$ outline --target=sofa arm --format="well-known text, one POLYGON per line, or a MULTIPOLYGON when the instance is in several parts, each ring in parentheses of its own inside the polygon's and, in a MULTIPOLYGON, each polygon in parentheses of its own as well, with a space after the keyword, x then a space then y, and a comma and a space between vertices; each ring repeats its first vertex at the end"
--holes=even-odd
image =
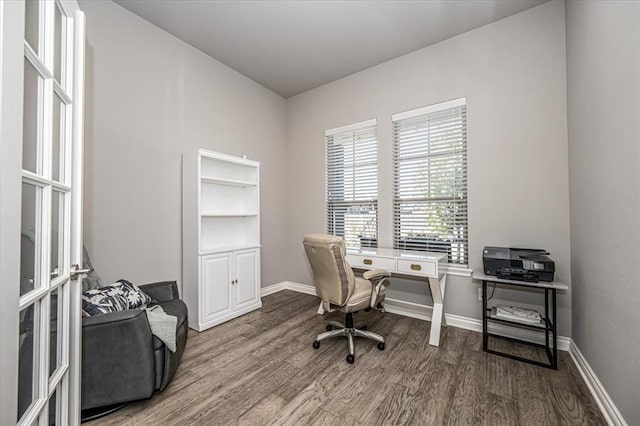
POLYGON ((82 410, 151 397, 155 387, 155 369, 152 334, 144 310, 127 310, 83 318, 82 335, 82 410))
POLYGON ((162 281, 164 282, 159 282, 147 284, 139 286, 140 289, 151 297, 158 302, 164 302, 179 299, 179 294, 176 281, 162 281))

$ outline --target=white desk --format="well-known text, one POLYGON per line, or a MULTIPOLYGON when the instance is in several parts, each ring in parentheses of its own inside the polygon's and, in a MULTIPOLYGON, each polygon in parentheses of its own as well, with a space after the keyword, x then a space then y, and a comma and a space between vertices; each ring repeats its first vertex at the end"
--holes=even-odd
MULTIPOLYGON (((427 278, 433 301, 433 309, 429 345, 439 346, 441 326, 446 324, 443 307, 446 283, 446 274, 444 266, 447 261, 447 254, 441 253, 420 251, 398 250, 383 248, 363 248, 359 249, 347 249, 347 260, 354 269, 384 269, 395 275, 404 275, 414 278, 427 278)), ((323 312, 321 303, 319 313, 323 312)))

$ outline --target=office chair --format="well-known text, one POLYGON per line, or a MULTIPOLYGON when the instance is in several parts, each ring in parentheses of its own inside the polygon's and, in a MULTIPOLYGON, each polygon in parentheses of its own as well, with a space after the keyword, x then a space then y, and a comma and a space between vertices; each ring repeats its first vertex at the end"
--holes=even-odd
POLYGON ((343 238, 325 234, 309 234, 304 236, 303 242, 306 255, 311 266, 317 295, 322 299, 324 309, 329 312, 338 311, 345 313, 345 324, 332 321, 325 327, 327 331, 318 335, 313 343, 313 348, 318 349, 322 340, 333 337, 347 337, 349 353, 346 358, 347 362, 354 363, 355 358, 353 337, 362 337, 376 341, 380 350, 385 350, 385 339, 380 335, 361 328, 354 327, 353 314, 361 310, 376 309, 385 312, 382 303, 384 299, 390 273, 384 270, 365 271, 362 278, 356 277, 346 258, 346 246, 343 238))

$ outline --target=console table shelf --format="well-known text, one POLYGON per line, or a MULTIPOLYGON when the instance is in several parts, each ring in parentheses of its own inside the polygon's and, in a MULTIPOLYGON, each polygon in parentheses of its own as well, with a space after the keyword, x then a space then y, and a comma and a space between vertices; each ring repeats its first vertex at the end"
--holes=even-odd
POLYGON ((491 308, 486 308, 488 321, 493 321, 528 328, 544 331, 546 329, 550 331, 552 330, 550 318, 545 317, 541 319, 540 323, 530 323, 514 320, 497 317, 495 313, 495 307, 491 308))
POLYGON ((530 282, 504 279, 487 275, 477 270, 472 273, 472 278, 482 282, 482 301, 483 339, 483 351, 489 353, 540 366, 557 370, 557 311, 556 294, 557 290, 566 290, 570 287, 560 282, 530 282), (540 323, 534 324, 511 319, 499 318, 495 316, 495 307, 488 307, 487 286, 491 282, 514 287, 539 289, 544 291, 544 314, 540 323), (546 363, 491 349, 488 346, 489 337, 496 337, 545 349, 549 362, 546 363), (522 327, 539 331, 545 333, 545 345, 540 344, 495 334, 488 331, 488 322, 494 322, 516 327, 522 327))

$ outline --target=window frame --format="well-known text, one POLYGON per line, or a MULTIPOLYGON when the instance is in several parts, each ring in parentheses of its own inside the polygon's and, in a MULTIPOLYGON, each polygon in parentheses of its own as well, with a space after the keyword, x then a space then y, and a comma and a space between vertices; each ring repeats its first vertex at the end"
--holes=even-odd
MULTIPOLYGON (((379 148, 378 144, 377 119, 370 119, 325 131, 325 179, 326 227, 327 233, 344 237, 348 248, 378 247, 379 208, 378 157, 379 148), (335 154, 330 145, 338 137, 346 139, 353 138, 351 144, 354 149, 351 165, 353 177, 351 181, 352 191, 352 199, 336 201, 334 197, 335 174, 340 172, 338 168, 331 168, 336 163, 335 154), (342 209, 359 208, 372 210, 374 216, 373 233, 355 236, 345 235, 346 221, 343 216, 342 221, 336 219, 336 211, 342 209), (357 138, 372 131, 373 138, 366 139, 361 143, 368 143, 360 154, 364 156, 366 160, 360 167, 365 168, 364 177, 360 175, 360 182, 365 181, 365 188, 363 192, 368 195, 375 193, 375 197, 367 197, 359 198, 356 193, 356 177, 358 166, 356 156, 357 138), (342 232, 336 231, 338 222, 342 222, 342 232), (373 167, 373 175, 370 174, 373 167)), ((343 164, 342 170, 348 169, 343 164)), ((346 182, 343 187, 347 186, 346 182)))
MULTIPOLYGON (((430 251, 447 253, 447 265, 456 268, 467 268, 469 264, 468 176, 468 162, 466 98, 463 97, 392 115, 393 175, 393 249, 430 251), (429 195, 422 197, 401 197, 400 192, 407 192, 407 183, 401 181, 401 163, 411 157, 406 155, 401 157, 400 125, 409 121, 423 119, 428 122, 431 118, 448 111, 454 113, 459 111, 461 128, 456 131, 460 133, 459 139, 451 143, 462 145, 460 149, 443 150, 442 145, 437 147, 448 155, 455 156, 460 154, 460 163, 453 166, 459 174, 452 178, 454 191, 459 191, 462 196, 451 195, 436 197, 430 195, 432 190, 429 182, 429 195), (421 205, 425 210, 435 211, 445 203, 449 203, 445 208, 455 212, 450 222, 445 222, 445 228, 459 228, 460 237, 455 236, 456 230, 444 237, 433 232, 435 226, 427 219, 425 224, 416 222, 415 227, 425 232, 417 233, 412 242, 403 229, 403 220, 407 222, 407 213, 401 213, 402 204, 414 204, 414 211, 419 210, 421 205)), ((437 154, 430 154, 428 149, 423 158, 426 163, 425 168, 431 172, 426 179, 430 181, 433 174, 430 162, 437 155, 443 155, 442 151, 437 154)), ((430 134, 423 137, 428 144, 433 144, 430 134)), ((403 149, 407 149, 408 143, 405 139, 403 149)), ((444 172, 448 166, 439 166, 444 172)), ((418 136, 417 141, 419 144, 423 136, 418 136)), ((416 164, 422 160, 417 156, 416 164)), ((415 170, 421 166, 413 166, 415 170)), ((432 169, 438 170, 438 165, 432 169)))

